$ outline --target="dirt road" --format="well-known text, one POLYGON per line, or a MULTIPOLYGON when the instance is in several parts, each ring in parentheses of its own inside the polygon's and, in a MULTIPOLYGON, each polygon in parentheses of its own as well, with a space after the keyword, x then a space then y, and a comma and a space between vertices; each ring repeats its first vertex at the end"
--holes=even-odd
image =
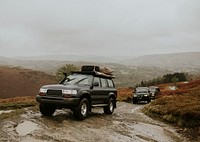
POLYGON ((0 142, 13 142, 17 141, 24 142, 64 142, 134 142, 178 142, 187 141, 182 137, 176 133, 176 130, 169 126, 160 122, 154 120, 148 117, 141 112, 141 108, 145 105, 135 105, 123 102, 118 102, 115 111, 113 115, 105 115, 102 109, 94 109, 92 114, 90 114, 88 118, 83 121, 78 121, 74 120, 72 112, 68 110, 62 110, 56 111, 52 117, 47 118, 42 116, 38 111, 34 111, 29 108, 26 108, 25 113, 15 120, 11 120, 1 121, 0 125, 1 129, 0 136, 0 142))

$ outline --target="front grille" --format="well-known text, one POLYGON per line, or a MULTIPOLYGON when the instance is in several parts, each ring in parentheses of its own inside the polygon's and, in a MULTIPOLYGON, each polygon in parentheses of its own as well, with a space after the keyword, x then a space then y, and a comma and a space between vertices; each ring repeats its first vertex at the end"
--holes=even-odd
POLYGON ((50 96, 62 96, 62 90, 47 90, 47 95, 50 96))

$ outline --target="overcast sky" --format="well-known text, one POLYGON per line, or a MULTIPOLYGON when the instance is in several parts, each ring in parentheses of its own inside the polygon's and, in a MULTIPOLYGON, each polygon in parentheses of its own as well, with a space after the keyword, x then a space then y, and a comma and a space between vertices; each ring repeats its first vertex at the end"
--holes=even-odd
POLYGON ((152 54, 183 52, 200 52, 200 0, 0 0, 0 56, 27 56, 59 54, 93 55, 114 56, 130 56, 152 54))

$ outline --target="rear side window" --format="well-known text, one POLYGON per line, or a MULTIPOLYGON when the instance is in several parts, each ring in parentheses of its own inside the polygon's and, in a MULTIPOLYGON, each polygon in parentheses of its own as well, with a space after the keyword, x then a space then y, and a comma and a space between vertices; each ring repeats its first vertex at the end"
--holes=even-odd
POLYGON ((108 83, 108 87, 113 88, 114 86, 114 84, 112 80, 111 79, 107 79, 108 83))
POLYGON ((108 87, 108 84, 107 79, 101 78, 101 86, 104 87, 108 87))
POLYGON ((94 77, 94 81, 96 84, 96 81, 99 85, 99 86, 95 86, 97 87, 100 87, 100 83, 100 79, 98 77, 94 77))

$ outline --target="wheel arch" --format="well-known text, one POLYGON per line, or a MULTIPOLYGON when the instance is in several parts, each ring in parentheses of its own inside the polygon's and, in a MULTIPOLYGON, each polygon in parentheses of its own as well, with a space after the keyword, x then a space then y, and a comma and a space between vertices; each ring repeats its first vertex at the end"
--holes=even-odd
POLYGON ((91 104, 91 94, 87 92, 83 92, 81 96, 80 97, 80 101, 84 98, 88 99, 89 103, 90 106, 91 104))
POLYGON ((109 98, 108 96, 107 103, 110 99, 111 98, 115 99, 114 100, 114 108, 116 108, 116 99, 117 99, 115 94, 112 92, 110 93, 109 94, 109 98))

